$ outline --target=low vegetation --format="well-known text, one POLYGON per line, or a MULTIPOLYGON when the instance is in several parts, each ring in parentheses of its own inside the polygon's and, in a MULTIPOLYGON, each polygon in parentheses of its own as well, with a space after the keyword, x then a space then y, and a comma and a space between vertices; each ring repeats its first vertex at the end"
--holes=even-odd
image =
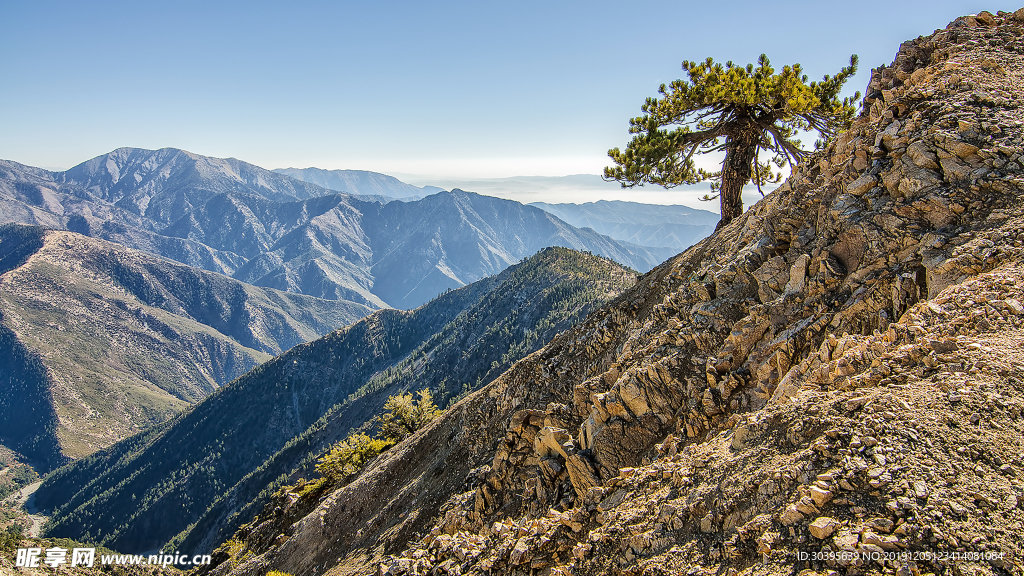
MULTIPOLYGON (((424 388, 418 392, 418 400, 410 393, 391 395, 385 404, 383 413, 376 417, 370 423, 379 429, 373 437, 361 432, 353 432, 343 440, 333 445, 329 451, 318 459, 315 468, 320 477, 312 482, 305 483, 300 494, 332 488, 345 484, 357 475, 369 461, 437 418, 442 413, 434 403, 430 391, 424 388)), ((284 487, 286 492, 293 487, 284 487)))
POLYGON ((296 484, 284 486, 275 493, 273 498, 258 517, 250 523, 242 526, 235 535, 215 550, 213 567, 225 561, 236 564, 245 560, 252 552, 246 541, 254 526, 271 519, 282 521, 278 510, 287 510, 284 523, 297 514, 305 514, 319 503, 321 496, 352 481, 376 457, 439 417, 443 412, 435 405, 429 389, 422 389, 415 396, 411 393, 402 393, 390 396, 385 404, 383 412, 371 420, 369 427, 377 430, 372 436, 360 431, 351 433, 343 440, 336 443, 324 454, 316 460, 315 470, 318 477, 310 481, 300 478, 296 484))

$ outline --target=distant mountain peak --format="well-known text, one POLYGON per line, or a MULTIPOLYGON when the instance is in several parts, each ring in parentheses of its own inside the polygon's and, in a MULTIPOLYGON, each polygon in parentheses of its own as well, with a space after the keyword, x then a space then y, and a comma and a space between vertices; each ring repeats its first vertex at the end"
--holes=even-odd
POLYGON ((640 242, 622 243, 595 232, 600 227, 586 222, 587 231, 534 207, 457 188, 415 187, 387 175, 360 170, 287 169, 272 171, 232 158, 213 158, 174 148, 154 150, 122 147, 56 174, 11 163, 0 164, 0 220, 68 229, 220 273, 251 284, 324 298, 356 301, 372 307, 414 308, 441 292, 498 272, 541 248, 556 245, 603 254, 637 270, 647 270, 668 255, 666 249, 648 250, 640 242))
POLYGON ((395 199, 418 199, 443 189, 432 186, 419 187, 405 183, 392 176, 371 171, 343 169, 326 169, 312 167, 308 168, 288 168, 272 170, 276 173, 282 174, 335 191, 366 195, 377 195, 395 199))

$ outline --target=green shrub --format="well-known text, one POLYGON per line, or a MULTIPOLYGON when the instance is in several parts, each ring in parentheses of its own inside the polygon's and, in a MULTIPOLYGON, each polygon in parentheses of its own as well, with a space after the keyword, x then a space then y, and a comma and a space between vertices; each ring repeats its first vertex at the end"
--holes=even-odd
POLYGON ((401 394, 390 396, 384 407, 385 412, 377 418, 381 437, 397 442, 418 430, 438 417, 442 413, 435 404, 431 392, 425 388, 418 392, 419 399, 414 401, 412 393, 401 394))
POLYGON ((355 433, 334 445, 330 451, 319 459, 316 465, 316 469, 328 483, 333 484, 341 483, 357 473, 372 459, 395 444, 395 440, 378 438, 372 438, 362 433, 355 433))

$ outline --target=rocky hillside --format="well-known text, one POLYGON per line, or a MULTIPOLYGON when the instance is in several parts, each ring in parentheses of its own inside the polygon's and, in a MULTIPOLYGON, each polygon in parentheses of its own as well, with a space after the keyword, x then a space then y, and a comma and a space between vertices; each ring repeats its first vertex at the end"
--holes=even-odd
POLYGON ((0 423, 0 442, 24 455, 42 470, 48 470, 66 457, 79 458, 164 420, 275 355, 359 319, 372 311, 367 306, 339 300, 325 300, 258 287, 72 233, 11 224, 0 226, 0 337, 5 343, 0 378, 11 385, 0 387, 0 404, 6 417, 0 423))
POLYGON ((54 512, 48 535, 95 540, 121 551, 140 552, 162 546, 178 534, 189 550, 211 549, 257 512, 264 492, 273 492, 289 474, 380 412, 389 395, 429 388, 440 405, 480 387, 633 284, 636 274, 607 259, 552 247, 495 276, 447 293, 413 311, 383 310, 313 342, 295 348, 243 376, 167 424, 149 430, 51 474, 36 493, 36 505, 54 512))
POLYGON ((60 173, 0 160, 0 223, 13 222, 65 229, 151 253, 195 267, 223 274, 250 284, 318 297, 358 302, 374 308, 416 308, 445 290, 458 288, 497 273, 544 248, 556 245, 596 253, 643 272, 662 260, 663 253, 573 227, 547 212, 514 202, 456 190, 436 193, 414 202, 390 202, 388 197, 346 195, 233 159, 210 158, 175 149, 149 150, 121 148, 60 173))
POLYGON ((902 44, 894 62, 873 72, 862 114, 851 129, 801 165, 786 184, 709 238, 650 272, 626 293, 446 412, 442 418, 381 456, 358 479, 328 496, 314 511, 282 530, 270 522, 238 535, 247 551, 213 569, 213 573, 258 576, 273 568, 293 574, 790 574, 806 568, 821 573, 943 573, 1020 574, 1024 547, 1024 456, 1024 275, 1024 111, 1024 10, 959 18, 943 31, 902 44))

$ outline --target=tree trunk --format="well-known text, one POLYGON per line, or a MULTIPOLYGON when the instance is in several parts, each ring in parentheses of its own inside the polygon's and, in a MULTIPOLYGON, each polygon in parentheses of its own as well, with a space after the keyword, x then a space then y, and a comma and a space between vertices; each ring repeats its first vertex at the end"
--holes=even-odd
POLYGON ((751 179, 752 166, 755 156, 759 134, 756 129, 745 129, 735 137, 729 136, 726 142, 726 156, 723 164, 720 193, 721 219, 718 227, 725 226, 735 218, 741 215, 743 210, 742 189, 751 179))

